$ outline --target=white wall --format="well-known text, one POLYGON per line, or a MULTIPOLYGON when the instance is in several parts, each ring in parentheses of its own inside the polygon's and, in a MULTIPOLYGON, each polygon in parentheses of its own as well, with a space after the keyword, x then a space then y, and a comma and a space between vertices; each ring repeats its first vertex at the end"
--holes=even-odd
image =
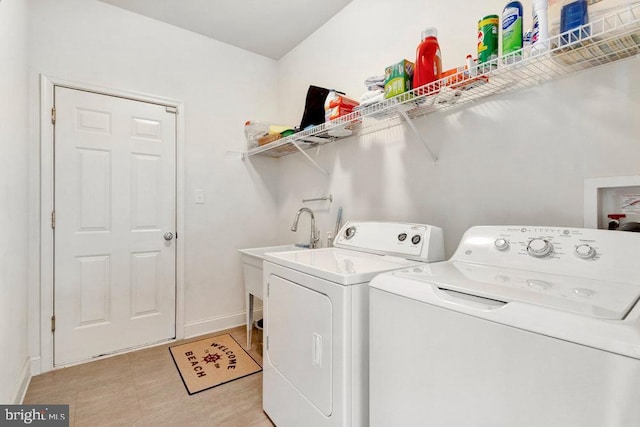
MULTIPOLYGON (((243 151, 242 122, 254 118, 298 125, 308 84, 339 88, 357 99, 364 89, 361 81, 403 58, 412 59, 423 27, 437 26, 446 69, 461 64, 466 54, 475 51, 477 19, 501 10, 504 2, 459 1, 453 14, 444 2, 409 0, 356 0, 279 62, 274 61, 92 0, 28 0, 29 10, 29 168, 30 266, 38 266, 38 181, 39 74, 116 89, 140 92, 185 101, 186 134, 186 311, 187 333, 205 332, 241 320, 244 308, 237 248, 307 240, 307 224, 301 224, 297 235, 288 230, 302 198, 334 193, 334 203, 319 202, 308 205, 316 211, 322 231, 333 230, 337 208, 343 205, 345 219, 375 219, 425 222, 445 227, 447 253, 451 254, 464 230, 472 224, 524 223, 575 226, 582 225, 582 186, 584 177, 637 174, 640 148, 632 143, 638 134, 639 83, 631 77, 640 71, 638 58, 507 96, 499 96, 471 107, 418 120, 418 126, 440 153, 440 166, 434 166, 420 142, 402 126, 321 148, 318 161, 332 173, 328 179, 310 167, 299 154, 278 160, 255 158, 245 162, 227 151, 243 151), (200 187, 206 191, 206 205, 194 205, 193 192, 200 187)), ((39 304, 31 300, 30 318, 36 326, 29 332, 34 357, 39 353, 39 304)), ((9 75, 16 76, 1 94, 19 91, 22 74, 14 64, 9 75)), ((14 182, 24 172, 16 161, 2 172, 14 182)), ((28 277, 32 300, 39 295, 39 279, 36 273, 28 277)), ((23 218, 11 218, 13 236, 24 235, 23 218)), ((24 189, 11 187, 13 202, 25 204, 24 189)), ((10 139, 20 139, 19 120, 11 122, 10 139)), ((25 156, 24 149, 2 146, 16 157, 25 156)), ((11 268, 23 271, 18 258, 11 255, 11 268)), ((0 8, 20 4, 18 0, 1 0, 0 8)), ((0 55, 19 54, 25 50, 1 50, 0 55)), ((5 32, 20 24, 12 16, 12 26, 1 26, 5 32)), ((5 113, 16 114, 15 102, 5 113)), ((3 46, 13 38, 3 37, 3 46)))
POLYGON ((27 13, 26 2, 22 0, 3 0, 0 4, 0 86, 0 156, 2 163, 0 170, 0 227, 2 234, 0 245, 0 341, 4 350, 0 353, 0 403, 18 403, 29 374, 27 343, 27 234, 27 203, 28 181, 27 171, 28 163, 27 124, 27 59, 26 55, 27 37, 27 13))
MULTIPOLYGON (((440 113, 416 120, 420 131, 441 156, 439 166, 434 166, 425 149, 408 128, 401 126, 362 137, 352 137, 321 148, 317 161, 331 173, 328 178, 317 172, 298 154, 279 159, 272 167, 281 169, 280 222, 284 234, 302 198, 331 192, 336 200, 333 204, 317 202, 308 206, 317 209, 322 233, 334 227, 337 208, 343 206, 345 219, 373 219, 424 222, 444 227, 447 256, 451 255, 465 230, 471 225, 492 224, 532 224, 581 227, 583 223, 583 180, 589 177, 639 174, 640 145, 636 142, 640 131, 640 58, 636 57, 516 93, 493 97, 475 105, 444 114, 440 113)), ((363 81, 367 76, 383 74, 385 66, 404 58, 413 60, 422 27, 437 26, 445 69, 464 64, 465 55, 475 51, 477 21, 485 15, 501 12, 504 1, 458 1, 453 12, 450 3, 432 0, 354 0, 351 4, 279 62, 280 115, 282 121, 299 122, 308 84, 344 90, 357 100, 364 91, 363 81)), ((527 16, 532 3, 525 0, 524 6, 527 16)))
MULTIPOLYGON (((186 153, 186 236, 180 236, 186 244, 186 274, 185 315, 187 336, 242 323, 244 304, 240 260, 236 248, 282 243, 273 227, 276 211, 275 196, 277 189, 274 172, 265 169, 262 161, 243 162, 237 153, 245 149, 243 123, 249 119, 274 117, 275 113, 277 63, 273 60, 123 10, 94 0, 29 0, 30 43, 29 47, 30 125, 36 130, 39 126, 39 74, 61 79, 115 89, 144 93, 183 101, 185 105, 186 153), (194 203, 194 189, 204 189, 206 202, 203 206, 194 203)), ((38 351, 38 330, 31 333, 35 356, 38 351)), ((36 154, 39 141, 34 135, 29 142, 36 154)), ((37 208, 31 209, 31 221, 38 225, 37 208)), ((34 173, 31 177, 35 195, 39 177, 34 173)), ((39 158, 35 154, 31 164, 37 172, 39 158)), ((37 296, 38 285, 36 277, 30 285, 37 296)), ((37 317, 39 308, 34 304, 31 317, 37 317)), ((30 253, 33 260, 38 258, 37 250, 30 253)))

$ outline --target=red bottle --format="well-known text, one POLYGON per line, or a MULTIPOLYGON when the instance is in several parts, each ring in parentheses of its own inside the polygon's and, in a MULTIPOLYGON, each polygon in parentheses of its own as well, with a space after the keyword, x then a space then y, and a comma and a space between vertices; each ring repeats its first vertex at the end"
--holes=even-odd
MULTIPOLYGON (((442 71, 441 56, 437 36, 437 30, 434 28, 427 28, 422 33, 422 41, 417 48, 414 74, 413 79, 413 88, 416 89, 440 79, 442 71)), ((428 87, 420 91, 415 91, 419 95, 426 94, 438 88, 432 87, 428 87)))

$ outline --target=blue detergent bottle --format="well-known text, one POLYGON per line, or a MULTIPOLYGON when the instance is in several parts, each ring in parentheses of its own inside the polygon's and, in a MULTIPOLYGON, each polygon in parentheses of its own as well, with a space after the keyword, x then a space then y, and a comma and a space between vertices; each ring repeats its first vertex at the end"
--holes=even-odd
POLYGON ((568 33, 561 36, 561 44, 563 45, 575 42, 590 35, 589 28, 583 28, 582 30, 578 30, 577 28, 588 23, 588 4, 587 0, 579 0, 575 1, 564 1, 561 9, 560 30, 561 34, 569 31, 568 33))

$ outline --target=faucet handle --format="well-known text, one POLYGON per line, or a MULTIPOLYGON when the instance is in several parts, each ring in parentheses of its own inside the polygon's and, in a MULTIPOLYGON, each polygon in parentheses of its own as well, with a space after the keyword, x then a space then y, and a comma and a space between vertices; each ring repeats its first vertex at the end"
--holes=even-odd
POLYGON ((328 248, 333 247, 333 236, 331 231, 330 231, 326 233, 327 243, 326 241, 327 245, 328 248))
POLYGON ((312 229, 312 234, 311 248, 318 248, 318 244, 320 241, 320 230, 318 229, 312 229))

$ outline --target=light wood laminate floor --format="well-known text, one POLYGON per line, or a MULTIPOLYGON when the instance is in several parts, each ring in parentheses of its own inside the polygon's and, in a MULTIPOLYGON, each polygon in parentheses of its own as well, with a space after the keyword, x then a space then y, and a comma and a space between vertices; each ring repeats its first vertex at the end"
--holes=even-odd
MULTIPOLYGON (((175 342, 124 354, 84 364, 56 370, 33 377, 24 400, 24 404, 70 404, 70 426, 84 427, 115 426, 193 426, 268 427, 274 426, 262 410, 262 372, 189 396, 171 357, 167 347, 229 332, 242 346, 246 341, 246 329, 242 326, 189 340, 175 342)), ((254 328, 252 349, 249 354, 262 365, 262 355, 257 351, 258 345, 257 333, 254 328)))

